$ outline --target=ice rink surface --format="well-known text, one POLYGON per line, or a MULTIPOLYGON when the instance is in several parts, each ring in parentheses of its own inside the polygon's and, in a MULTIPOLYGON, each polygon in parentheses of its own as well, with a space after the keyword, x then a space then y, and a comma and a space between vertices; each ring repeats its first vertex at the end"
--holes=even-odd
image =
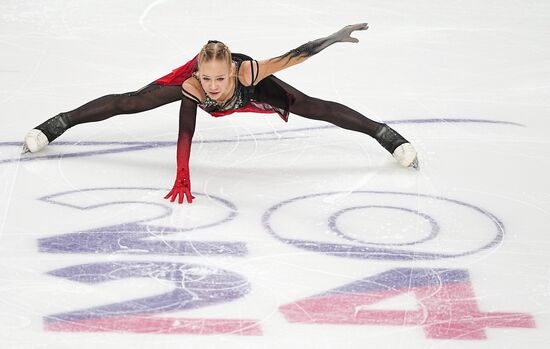
POLYGON ((548 182, 550 163, 550 4, 546 1, 125 1, 0 1, 0 106, 0 348, 240 348, 548 348, 550 344, 550 186, 548 182), (370 30, 354 34, 361 42, 334 45, 300 65, 276 75, 308 95, 341 102, 374 119, 387 122, 410 140, 419 152, 422 170, 403 169, 370 137, 292 115, 286 125, 277 115, 237 114, 215 119, 200 110, 191 155, 191 181, 196 200, 190 205, 174 205, 163 199, 174 181, 178 102, 149 112, 74 127, 39 154, 20 155, 21 142, 27 131, 55 114, 72 109, 101 95, 134 91, 188 61, 208 39, 222 40, 234 50, 261 59, 277 56, 308 41, 331 34, 344 25, 368 21, 370 30))

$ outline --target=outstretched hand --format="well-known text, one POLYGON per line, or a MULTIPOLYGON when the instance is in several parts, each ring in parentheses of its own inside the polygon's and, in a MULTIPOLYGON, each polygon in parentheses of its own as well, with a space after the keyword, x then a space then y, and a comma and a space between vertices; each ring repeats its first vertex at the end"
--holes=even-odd
POLYGON ((356 43, 360 41, 357 38, 351 37, 351 33, 357 30, 367 30, 368 28, 368 23, 361 23, 359 24, 349 25, 343 28, 337 32, 333 34, 334 39, 338 42, 349 42, 356 43))
POLYGON ((191 193, 191 188, 189 175, 188 171, 180 170, 177 175, 174 185, 172 189, 165 197, 165 199, 169 199, 172 203, 177 199, 179 204, 183 204, 184 197, 187 197, 187 202, 192 204, 192 201, 195 197, 191 193))

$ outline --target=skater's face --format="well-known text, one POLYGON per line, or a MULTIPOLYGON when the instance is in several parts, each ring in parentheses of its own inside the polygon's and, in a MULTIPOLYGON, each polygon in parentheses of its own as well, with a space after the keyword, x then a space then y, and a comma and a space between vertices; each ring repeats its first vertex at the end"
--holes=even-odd
POLYGON ((217 100, 223 100, 227 97, 230 97, 230 91, 232 87, 231 80, 231 75, 232 67, 227 65, 225 61, 217 60, 212 60, 207 62, 203 62, 200 66, 199 73, 200 81, 203 88, 210 98, 217 100))

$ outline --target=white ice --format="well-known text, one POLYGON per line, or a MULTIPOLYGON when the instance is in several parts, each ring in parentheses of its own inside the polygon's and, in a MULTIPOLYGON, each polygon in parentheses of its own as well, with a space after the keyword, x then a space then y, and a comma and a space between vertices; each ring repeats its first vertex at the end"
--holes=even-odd
MULTIPOLYGON (((548 348, 550 344, 550 187, 548 183, 550 164, 550 3, 546 1, 218 1, 135 0, 131 1, 3 0, 0 4, 0 322, 0 348, 301 348, 548 348), (277 56, 308 41, 327 35, 345 25, 368 21, 370 30, 356 33, 359 44, 336 44, 300 65, 279 73, 279 77, 308 95, 343 103, 378 121, 390 122, 417 147, 422 170, 403 169, 370 137, 292 115, 287 125, 275 115, 237 114, 215 119, 200 110, 191 157, 191 186, 197 198, 191 205, 174 205, 163 199, 174 180, 178 103, 136 115, 122 116, 70 129, 42 153, 20 156, 21 142, 27 131, 55 114, 72 109, 98 96, 135 90, 188 61, 208 39, 222 40, 233 49, 259 59, 277 56), (455 291, 455 304, 440 302, 442 326, 458 326, 462 301, 476 304, 482 313, 527 313, 534 322, 532 328, 482 328, 483 339, 437 339, 428 337, 425 324, 318 324, 289 322, 283 315, 282 306, 397 268, 458 269, 467 271, 474 296, 455 291), (178 286, 191 301, 201 292, 185 283, 191 280, 219 276, 220 288, 229 275, 238 275, 245 282, 232 288, 249 290, 233 300, 186 310, 152 312, 152 317, 174 319, 174 328, 187 319, 253 319, 261 333, 252 336, 228 333, 208 334, 207 322, 198 323, 198 334, 135 333, 124 318, 116 331, 53 331, 45 325, 52 315, 165 294, 177 287, 166 279, 173 271, 166 265, 177 265, 183 278, 178 286), (40 249, 46 238, 114 226, 113 233, 144 234, 166 253, 152 253, 117 240, 116 252, 54 253, 40 249), (283 242, 307 239, 314 248, 326 244, 375 247, 436 255, 433 259, 396 260, 338 257, 283 242), (111 282, 88 284, 53 275, 51 271, 94 263, 138 267, 141 277, 120 278, 114 269, 111 282), (237 243, 246 250, 242 255, 182 255, 168 253, 175 242, 188 243, 192 248, 220 242, 237 243), (114 148, 125 150, 89 156, 70 155, 114 148), (435 223, 439 233, 430 236, 435 223)), ((375 304, 357 304, 352 319, 369 310, 435 313, 439 310, 427 305, 434 295, 415 296, 412 287, 375 304)), ((86 233, 79 234, 74 249, 87 247, 86 233)))

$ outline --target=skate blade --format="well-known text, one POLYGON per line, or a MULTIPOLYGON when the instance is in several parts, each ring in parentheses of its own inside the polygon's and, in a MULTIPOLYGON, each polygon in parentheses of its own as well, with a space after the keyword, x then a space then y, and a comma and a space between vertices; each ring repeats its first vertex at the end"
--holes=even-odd
POLYGON ((23 148, 21 154, 22 155, 23 155, 30 152, 29 148, 27 147, 26 143, 23 144, 23 148))
POLYGON ((416 170, 420 170, 419 162, 417 157, 415 157, 415 159, 411 162, 412 163, 408 166, 414 168, 416 170))

